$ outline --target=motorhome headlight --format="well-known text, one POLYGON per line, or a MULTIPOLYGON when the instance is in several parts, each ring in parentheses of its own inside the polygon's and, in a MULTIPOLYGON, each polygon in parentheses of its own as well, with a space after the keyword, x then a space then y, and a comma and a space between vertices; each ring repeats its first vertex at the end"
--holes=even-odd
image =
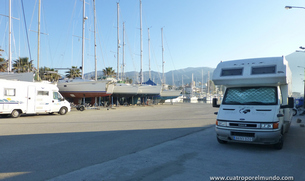
POLYGON ((221 126, 227 126, 227 122, 217 120, 216 123, 216 125, 221 126))
POLYGON ((274 123, 262 123, 261 126, 262 129, 277 129, 279 124, 278 122, 274 123))
POLYGON ((264 129, 273 129, 273 124, 272 123, 268 123, 268 124, 263 123, 262 125, 261 123, 261 128, 264 129))

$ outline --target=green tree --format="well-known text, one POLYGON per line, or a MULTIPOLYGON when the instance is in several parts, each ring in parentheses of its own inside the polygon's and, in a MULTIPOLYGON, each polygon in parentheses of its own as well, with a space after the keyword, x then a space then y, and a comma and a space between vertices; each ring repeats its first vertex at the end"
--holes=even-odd
POLYGON ((59 75, 57 70, 55 71, 54 69, 46 67, 41 67, 39 70, 39 75, 41 79, 42 80, 46 80, 51 82, 56 81, 58 81, 59 77, 60 78, 62 77, 59 75))
POLYGON ((4 62, 7 61, 3 58, 0 58, 0 72, 6 72, 7 70, 7 63, 4 62))
POLYGON ((12 65, 13 69, 13 71, 20 73, 27 72, 31 72, 35 71, 35 69, 33 65, 33 60, 29 61, 29 58, 27 57, 22 57, 24 58, 19 57, 19 59, 15 60, 14 61, 12 65))
POLYGON ((133 80, 127 77, 126 76, 125 82, 131 84, 132 84, 133 80))
POLYGON ((69 78, 81 77, 81 72, 79 68, 76 67, 78 66, 71 66, 73 67, 64 73, 66 73, 66 77, 69 78))
POLYGON ((106 67, 106 68, 101 71, 103 71, 103 75, 106 77, 116 77, 115 69, 114 71, 112 68, 113 67, 106 67))

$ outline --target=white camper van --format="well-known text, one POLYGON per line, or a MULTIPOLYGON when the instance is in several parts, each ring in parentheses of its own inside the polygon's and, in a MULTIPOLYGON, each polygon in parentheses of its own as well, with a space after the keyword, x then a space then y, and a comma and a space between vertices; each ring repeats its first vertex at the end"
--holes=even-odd
POLYGON ((283 136, 289 129, 292 118, 292 110, 294 102, 291 96, 292 92, 291 87, 291 72, 285 57, 274 57, 270 58, 260 58, 220 62, 214 71, 212 79, 215 85, 224 85, 226 88, 221 104, 219 105, 216 98, 213 99, 213 107, 218 107, 216 126, 217 139, 219 143, 227 143, 227 141, 264 144, 273 144, 277 149, 281 149, 283 145, 283 136))
POLYGON ((54 84, 46 82, 32 82, 20 81, 8 80, 0 79, 0 114, 5 115, 11 115, 11 117, 16 118, 23 114, 51 113, 58 113, 63 115, 70 111, 70 105, 61 95, 58 91, 58 87, 54 84))

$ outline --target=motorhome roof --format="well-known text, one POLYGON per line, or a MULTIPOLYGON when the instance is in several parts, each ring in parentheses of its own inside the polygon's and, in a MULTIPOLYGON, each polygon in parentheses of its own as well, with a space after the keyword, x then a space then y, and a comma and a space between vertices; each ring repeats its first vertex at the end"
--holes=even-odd
POLYGON ((240 85, 273 85, 286 84, 291 83, 291 73, 289 68, 288 63, 285 59, 285 57, 271 57, 267 58, 259 58, 227 61, 219 63, 214 71, 212 79, 215 85, 237 86, 240 85))

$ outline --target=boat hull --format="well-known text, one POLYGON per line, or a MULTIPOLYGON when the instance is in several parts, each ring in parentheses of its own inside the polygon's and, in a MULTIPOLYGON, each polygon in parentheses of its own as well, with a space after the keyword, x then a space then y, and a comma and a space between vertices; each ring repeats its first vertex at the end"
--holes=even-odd
POLYGON ((70 98, 99 97, 103 97, 107 96, 112 95, 114 87, 112 84, 109 84, 109 81, 81 81, 65 80, 67 81, 58 82, 58 84, 59 92, 65 97, 70 98))

